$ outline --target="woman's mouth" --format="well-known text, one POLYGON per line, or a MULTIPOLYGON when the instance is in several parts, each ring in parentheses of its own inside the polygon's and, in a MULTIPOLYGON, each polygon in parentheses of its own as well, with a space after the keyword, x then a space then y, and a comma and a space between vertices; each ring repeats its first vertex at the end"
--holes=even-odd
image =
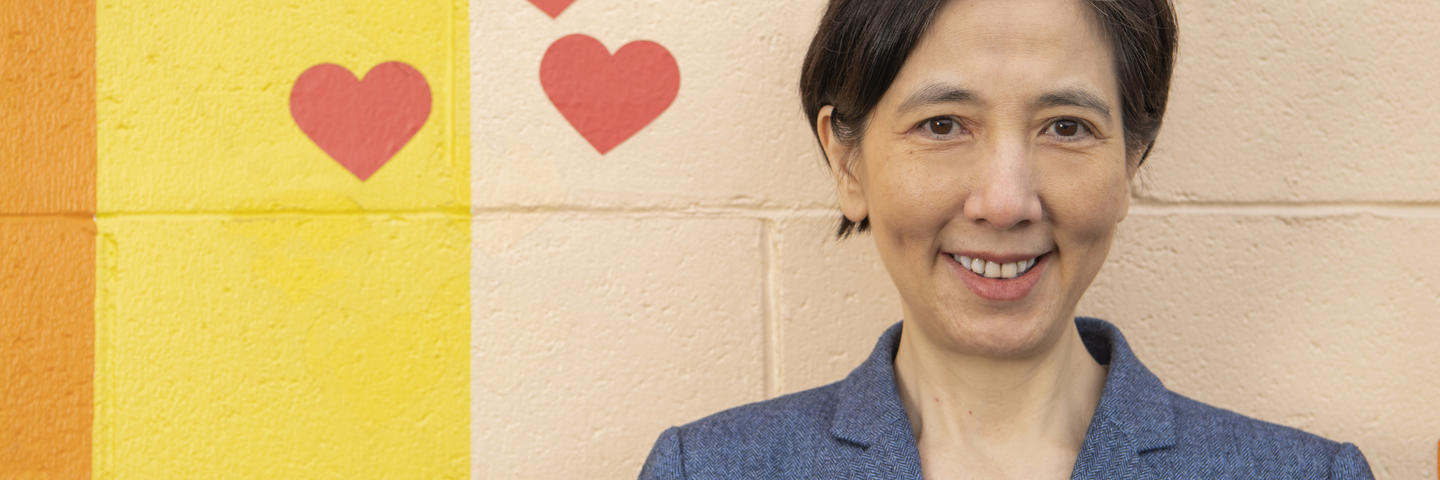
POLYGON ((971 258, 967 256, 951 254, 951 256, 961 265, 978 275, 988 278, 1012 279, 1025 274, 1035 266, 1039 256, 1017 262, 999 263, 978 258, 971 258))
POLYGON ((975 294, 982 299, 1007 302, 1020 300, 1026 297, 1038 282, 1053 252, 1048 252, 1029 258, 1017 258, 1010 256, 983 258, 976 256, 956 254, 946 254, 964 284, 975 294))

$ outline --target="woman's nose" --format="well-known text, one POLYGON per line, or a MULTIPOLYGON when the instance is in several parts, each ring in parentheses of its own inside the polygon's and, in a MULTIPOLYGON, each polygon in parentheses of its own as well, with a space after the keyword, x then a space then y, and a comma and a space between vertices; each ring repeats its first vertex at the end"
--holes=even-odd
POLYGON ((1016 145, 994 148, 982 161, 975 165, 976 170, 963 210, 964 215, 973 222, 985 224, 996 229, 1007 230, 1030 223, 1038 222, 1043 214, 1032 163, 1025 146, 1016 145))

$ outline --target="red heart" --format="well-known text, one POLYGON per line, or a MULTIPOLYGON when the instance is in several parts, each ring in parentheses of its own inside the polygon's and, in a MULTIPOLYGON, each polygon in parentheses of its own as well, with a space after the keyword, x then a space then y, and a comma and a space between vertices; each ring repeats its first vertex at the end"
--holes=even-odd
POLYGON ((531 3, 551 17, 556 18, 576 0, 530 0, 531 3))
POLYGON ((668 108, 678 94, 680 75, 675 59, 663 46, 651 41, 638 41, 627 44, 612 56, 598 40, 582 34, 575 34, 559 39, 549 47, 542 60, 540 74, 541 84, 551 101, 578 132, 603 155, 635 134, 668 108))
POLYGON ((299 128, 323 150, 362 181, 366 180, 393 157, 425 124, 431 109, 431 91, 423 75, 410 65, 400 62, 386 62, 373 67, 360 81, 346 68, 333 64, 321 64, 313 66, 300 75, 292 88, 290 99, 291 114, 299 128))

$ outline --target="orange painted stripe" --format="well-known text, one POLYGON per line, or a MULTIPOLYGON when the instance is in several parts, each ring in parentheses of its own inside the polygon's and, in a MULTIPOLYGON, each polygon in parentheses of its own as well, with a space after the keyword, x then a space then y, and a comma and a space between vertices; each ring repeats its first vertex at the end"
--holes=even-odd
POLYGON ((91 445, 94 359, 95 205, 96 132, 95 109, 95 4, 93 0, 4 0, 0 12, 0 150, 0 479, 88 479, 91 474, 91 445))
POLYGON ((39 214, 51 213, 92 214, 95 209, 96 134, 95 93, 95 0, 4 0, 0 10, 0 113, 0 187, 0 214, 11 213, 39 214))
POLYGON ((90 478, 94 325, 95 224, 86 219, 7 219, 0 219, 0 285, 0 377, 0 469, 0 478, 86 479, 90 478))

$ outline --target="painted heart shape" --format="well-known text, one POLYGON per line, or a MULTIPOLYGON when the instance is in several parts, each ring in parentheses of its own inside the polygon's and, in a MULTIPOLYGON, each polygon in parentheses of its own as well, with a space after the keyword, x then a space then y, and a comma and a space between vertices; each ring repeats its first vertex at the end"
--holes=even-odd
POLYGON ((667 109, 675 99, 679 89, 680 73, 674 57, 662 46, 652 41, 636 41, 623 46, 612 56, 598 40, 582 34, 574 34, 559 39, 548 48, 541 62, 540 78, 543 89, 556 108, 587 141, 603 155, 642 129, 667 109))
POLYGON ((551 17, 556 18, 576 0, 529 0, 532 4, 551 17))
POLYGON ((291 114, 298 127, 319 147, 363 182, 389 161, 425 124, 431 109, 431 91, 423 75, 410 65, 400 62, 385 62, 374 67, 359 80, 347 68, 327 63, 313 66, 300 75, 292 88, 290 99, 291 114))

